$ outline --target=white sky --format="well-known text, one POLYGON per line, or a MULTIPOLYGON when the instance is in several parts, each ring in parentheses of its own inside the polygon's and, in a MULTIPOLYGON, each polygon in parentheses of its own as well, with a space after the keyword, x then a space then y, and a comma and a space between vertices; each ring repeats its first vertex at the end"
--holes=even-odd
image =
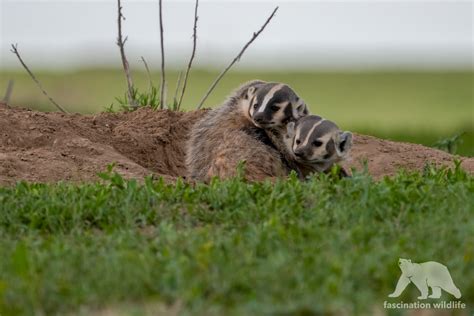
MULTIPOLYGON (((443 68, 472 69, 473 55, 473 1, 467 1, 296 1, 239 1, 223 0, 205 1, 201 0, 199 9, 198 40, 196 63, 201 66, 220 67, 229 62, 251 36, 259 28, 276 5, 281 7, 268 27, 247 51, 238 68, 260 67, 283 68, 287 67, 310 68, 443 68)), ((34 0, 0 0, 0 68, 18 67, 18 62, 9 51, 10 43, 18 43, 24 59, 37 68, 64 68, 99 65, 120 67, 118 48, 115 44, 116 35, 116 1, 70 0, 56 1, 34 0)), ((157 0, 122 0, 126 20, 123 25, 125 34, 129 37, 126 47, 127 54, 131 63, 137 62, 141 55, 145 56, 156 70, 160 57, 157 0)), ((187 62, 191 47, 194 1, 164 0, 165 51, 168 66, 180 66, 187 62)))

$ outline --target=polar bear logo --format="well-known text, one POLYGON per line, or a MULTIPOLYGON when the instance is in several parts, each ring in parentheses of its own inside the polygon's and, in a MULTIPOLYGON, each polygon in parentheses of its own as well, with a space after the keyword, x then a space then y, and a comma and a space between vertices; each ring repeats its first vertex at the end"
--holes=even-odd
POLYGON ((410 259, 404 259, 400 258, 398 262, 400 268, 402 272, 402 274, 399 279, 394 292, 387 297, 398 297, 403 292, 407 285, 411 282, 418 288, 422 295, 417 298, 419 299, 436 298, 441 298, 441 289, 451 294, 458 299, 461 297, 461 292, 455 285, 447 268, 447 267, 437 262, 432 261, 421 263, 412 263, 410 259), (432 288, 432 294, 428 296, 428 287, 432 288))

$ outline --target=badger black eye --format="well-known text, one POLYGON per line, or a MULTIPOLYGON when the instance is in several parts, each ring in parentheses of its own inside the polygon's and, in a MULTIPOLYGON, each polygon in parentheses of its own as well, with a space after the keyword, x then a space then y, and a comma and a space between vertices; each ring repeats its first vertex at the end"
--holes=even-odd
POLYGON ((302 142, 298 139, 296 141, 297 146, 298 145, 302 142))
POLYGON ((280 108, 278 106, 274 105, 273 104, 270 108, 271 111, 274 112, 278 111, 280 108))
POLYGON ((320 147, 322 144, 322 142, 318 140, 316 140, 312 142, 312 145, 316 147, 320 147))
POLYGON ((258 105, 258 103, 255 103, 253 106, 254 109, 257 109, 258 105))

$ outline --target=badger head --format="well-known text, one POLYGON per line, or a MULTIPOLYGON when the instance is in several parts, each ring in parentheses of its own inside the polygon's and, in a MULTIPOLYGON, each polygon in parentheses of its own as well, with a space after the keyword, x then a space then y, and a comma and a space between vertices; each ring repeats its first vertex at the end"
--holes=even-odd
POLYGON ((296 161, 303 164, 314 166, 317 171, 324 171, 334 164, 343 160, 347 157, 352 146, 352 133, 345 131, 341 131, 334 122, 324 119, 319 116, 311 115, 299 119, 296 123, 291 122, 287 126, 287 142, 295 156, 296 161))
POLYGON ((303 100, 287 85, 280 83, 275 83, 259 82, 248 87, 244 93, 243 98, 248 103, 247 112, 250 119, 254 125, 260 128, 271 128, 284 126, 289 122, 294 121, 308 114, 308 110, 303 100))

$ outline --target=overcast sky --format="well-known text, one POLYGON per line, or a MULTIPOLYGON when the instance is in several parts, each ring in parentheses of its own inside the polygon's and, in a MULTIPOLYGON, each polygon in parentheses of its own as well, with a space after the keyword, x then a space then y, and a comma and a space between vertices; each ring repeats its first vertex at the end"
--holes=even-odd
MULTIPOLYGON (((284 68, 288 67, 311 68, 454 68, 459 69, 472 68, 473 48, 473 1, 271 1, 201 0, 199 9, 198 40, 196 63, 204 67, 211 66, 220 67, 229 62, 256 30, 260 27, 276 5, 280 6, 276 16, 267 28, 248 50, 238 67, 242 69, 254 67, 284 68)), ((6 68, 17 67, 18 63, 9 50, 10 43, 17 43, 24 58, 31 65, 42 68, 94 66, 120 66, 119 52, 115 43, 116 35, 116 0, 95 1, 91 0, 74 1, 14 0, 0 0, 0 67, 6 68)), ((128 36, 126 50, 131 63, 137 63, 142 54, 156 68, 160 59, 158 11, 158 0, 122 0, 124 8, 124 35, 128 36)), ((194 1, 164 0, 165 53, 168 66, 181 67, 186 61, 191 51, 194 1)))

